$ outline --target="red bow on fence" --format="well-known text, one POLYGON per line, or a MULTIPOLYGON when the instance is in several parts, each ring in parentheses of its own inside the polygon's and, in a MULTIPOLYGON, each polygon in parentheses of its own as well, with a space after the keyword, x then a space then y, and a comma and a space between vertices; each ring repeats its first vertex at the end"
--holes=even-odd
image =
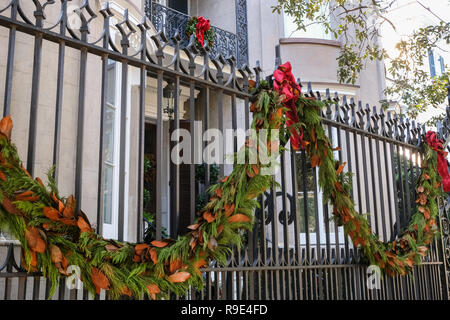
POLYGON ((210 24, 210 20, 208 20, 204 18, 201 16, 200 15, 197 19, 196 30, 197 39, 198 41, 201 45, 202 47, 204 44, 204 34, 211 28, 210 24))
POLYGON ((442 184, 444 192, 450 192, 450 176, 448 170, 447 162, 446 157, 448 153, 444 151, 442 143, 437 137, 436 133, 432 131, 428 131, 425 136, 425 141, 432 149, 436 151, 437 155, 437 170, 442 179, 442 184))
POLYGON ((295 126, 299 121, 297 110, 296 103, 301 92, 301 87, 296 82, 292 72, 292 65, 287 61, 285 64, 279 66, 273 75, 274 79, 273 86, 278 93, 285 96, 283 103, 288 110, 286 114, 287 118, 286 124, 292 137, 290 137, 292 149, 297 150, 299 149, 299 144, 304 148, 306 144, 303 140, 303 131, 301 127, 299 128, 300 134, 295 126))

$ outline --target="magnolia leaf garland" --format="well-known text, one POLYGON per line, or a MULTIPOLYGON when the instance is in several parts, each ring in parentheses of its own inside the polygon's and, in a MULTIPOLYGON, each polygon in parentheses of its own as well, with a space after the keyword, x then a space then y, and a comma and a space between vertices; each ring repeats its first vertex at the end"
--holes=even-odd
POLYGON ((257 197, 276 184, 272 175, 262 175, 262 170, 269 166, 261 163, 251 164, 248 159, 254 159, 257 152, 269 155, 282 151, 289 138, 295 136, 294 146, 304 148, 311 160, 312 165, 319 168, 319 185, 326 201, 330 201, 333 206, 334 218, 352 240, 355 247, 359 245, 368 263, 377 265, 391 275, 410 273, 413 265, 419 264, 437 230, 438 199, 442 194, 439 175, 436 170, 438 144, 431 148, 427 143, 423 144, 424 152, 421 174, 417 182, 417 209, 407 230, 391 243, 383 243, 373 234, 365 217, 355 211, 350 195, 351 185, 349 174, 343 171, 344 165, 334 159, 332 146, 322 126, 319 114, 325 103, 301 95, 300 90, 290 74, 290 65, 285 64, 278 69, 275 87, 265 81, 252 88, 253 97, 250 109, 253 114, 252 129, 268 129, 269 135, 267 144, 257 144, 253 137, 247 138, 244 145, 234 157, 247 160, 242 164, 236 164, 230 175, 225 177, 217 184, 210 187, 210 200, 200 212, 194 224, 190 225, 186 234, 175 239, 155 240, 149 243, 134 244, 105 239, 94 232, 87 217, 82 211, 76 212, 76 200, 72 195, 67 198, 60 197, 50 169, 47 188, 39 178, 33 179, 22 165, 15 147, 10 140, 12 122, 9 116, 0 120, 0 227, 7 229, 23 245, 22 263, 29 272, 40 270, 52 281, 51 297, 61 276, 68 276, 68 266, 73 265, 79 266, 84 287, 94 294, 106 289, 111 298, 116 299, 123 295, 141 299, 143 292, 153 299, 167 298, 168 291, 183 295, 189 287, 202 288, 204 282, 199 268, 207 267, 212 259, 224 265, 232 245, 242 246, 241 230, 251 230, 254 219, 254 211, 258 206, 257 197), (271 129, 279 129, 281 141, 270 139, 271 129))

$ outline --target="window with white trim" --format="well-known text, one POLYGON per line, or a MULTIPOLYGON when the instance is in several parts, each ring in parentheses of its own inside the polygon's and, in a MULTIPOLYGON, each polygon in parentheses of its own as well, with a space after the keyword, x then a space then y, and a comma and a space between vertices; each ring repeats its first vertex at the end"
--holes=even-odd
POLYGON ((118 172, 119 158, 118 154, 119 128, 119 116, 120 110, 118 101, 120 101, 118 86, 119 81, 119 70, 115 61, 108 60, 107 77, 106 104, 105 114, 104 133, 104 156, 103 195, 103 235, 110 238, 117 238, 117 228, 118 210, 117 205, 118 187, 118 172))
MULTIPOLYGON (((304 25, 306 26, 306 30, 297 30, 297 25, 294 17, 285 12, 284 11, 283 17, 284 15, 284 36, 287 38, 309 38, 324 39, 331 40, 332 38, 331 34, 326 32, 325 26, 321 23, 314 23, 314 21, 306 18, 303 19, 305 20, 304 25)), ((324 7, 322 12, 326 15, 329 10, 328 7, 324 7)))

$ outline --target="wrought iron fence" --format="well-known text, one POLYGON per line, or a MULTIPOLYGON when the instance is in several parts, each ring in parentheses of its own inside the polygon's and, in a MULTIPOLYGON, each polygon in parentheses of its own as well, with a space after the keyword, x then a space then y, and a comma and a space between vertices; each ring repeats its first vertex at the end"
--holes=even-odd
MULTIPOLYGON (((149 34, 149 24, 146 18, 137 23, 127 13, 114 12, 107 2, 99 11, 86 0, 78 10, 81 24, 75 31, 68 22, 68 1, 61 1, 56 20, 50 27, 44 28, 44 11, 55 6, 54 1, 33 1, 34 22, 26 15, 27 11, 19 1, 12 0, 0 12, 0 26, 8 35, 4 100, 4 115, 12 113, 18 105, 13 96, 13 81, 17 75, 14 65, 20 48, 15 39, 25 34, 34 40, 30 107, 31 112, 26 132, 29 138, 27 146, 27 168, 32 175, 36 165, 36 135, 38 122, 41 75, 44 49, 47 44, 55 45, 57 56, 54 114, 53 143, 44 150, 53 155, 49 165, 61 165, 62 139, 62 114, 71 112, 63 103, 63 95, 68 89, 63 78, 74 75, 65 68, 66 51, 71 50, 77 54, 78 82, 75 124, 76 134, 73 143, 76 156, 73 163, 75 180, 72 186, 80 208, 85 208, 88 201, 80 197, 89 185, 82 180, 83 166, 87 160, 86 137, 85 127, 87 94, 87 88, 102 91, 99 102, 98 131, 96 207, 98 232, 102 232, 104 208, 105 136, 108 84, 112 79, 107 76, 110 61, 116 61, 121 68, 120 76, 116 78, 121 95, 118 104, 120 126, 117 205, 117 239, 124 240, 126 212, 137 217, 136 234, 142 239, 144 220, 142 216, 144 145, 151 142, 145 140, 145 127, 147 102, 155 104, 156 148, 156 168, 164 168, 164 151, 169 142, 164 135, 164 125, 171 121, 171 130, 180 129, 182 107, 187 107, 184 116, 193 137, 197 134, 194 120, 202 120, 203 131, 216 125, 221 132, 226 128, 225 117, 229 109, 231 128, 238 129, 238 113, 243 115, 243 129, 249 129, 250 121, 248 85, 250 76, 260 81, 261 71, 258 66, 251 71, 246 64, 237 69, 235 59, 212 58, 203 50, 197 50, 192 41, 182 50, 180 37, 169 38, 163 31, 153 35, 149 34), (174 86, 174 120, 164 118, 163 90, 166 82, 174 86), (137 172, 135 206, 127 206, 129 199, 125 187, 126 178, 133 167, 137 172), (128 110, 136 110, 137 135, 134 142, 127 133, 128 110), (126 167, 127 143, 136 143, 136 163, 126 167), (87 79, 88 60, 99 65, 102 77, 87 79), (133 92, 127 85, 130 78, 137 82, 137 92, 133 92), (132 37, 136 35, 138 45, 133 45, 132 37), (146 95, 147 86, 155 94, 146 95), (114 13, 117 23, 111 23, 114 13), (183 101, 181 92, 188 96, 183 101), (115 39, 111 30, 117 30, 115 39), (166 50, 170 44, 174 50, 166 50)), ((282 188, 271 190, 259 199, 260 209, 255 212, 256 222, 253 231, 245 234, 245 248, 233 248, 226 266, 218 266, 214 260, 203 272, 205 287, 198 292, 191 289, 181 299, 447 299, 449 276, 448 205, 441 205, 441 228, 443 237, 435 240, 421 266, 415 268, 412 275, 384 279, 379 288, 369 288, 367 268, 359 251, 332 220, 331 208, 323 202, 317 183, 317 172, 310 165, 305 153, 288 150, 280 155, 280 170, 275 177, 282 188)), ((426 128, 402 117, 385 113, 378 108, 371 108, 337 93, 313 92, 309 83, 304 94, 333 102, 322 113, 322 120, 333 146, 341 146, 334 152, 337 158, 348 163, 346 169, 353 174, 353 199, 359 212, 367 214, 373 230, 384 241, 389 241, 402 231, 414 210, 415 202, 414 178, 419 172, 421 154, 419 146, 426 128)), ((170 185, 170 233, 173 238, 183 230, 181 211, 185 210, 189 222, 196 218, 196 197, 195 164, 190 165, 186 203, 181 203, 180 164, 170 163, 170 182, 161 169, 156 170, 156 203, 155 232, 157 240, 161 238, 165 198, 163 188, 170 185)), ((21 250, 12 244, 4 248, 5 261, 0 267, 0 289, 3 299, 46 299, 49 294, 49 284, 40 273, 26 274, 17 260, 21 250)), ((69 290, 62 279, 54 299, 108 299, 104 292, 99 296, 91 297, 82 288, 69 290)), ((449 133, 448 119, 437 126, 442 138, 449 133)), ((210 168, 207 164, 204 184, 209 186, 210 168)), ((62 184, 61 170, 54 174, 62 184)), ((224 175, 224 165, 219 165, 219 175, 224 175)))

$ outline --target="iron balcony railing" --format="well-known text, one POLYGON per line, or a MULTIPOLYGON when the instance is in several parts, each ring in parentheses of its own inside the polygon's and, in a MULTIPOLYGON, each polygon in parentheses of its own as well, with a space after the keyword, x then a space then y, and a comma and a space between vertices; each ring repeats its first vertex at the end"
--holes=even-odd
MULTIPOLYGON (((169 38, 173 37, 178 33, 181 38, 181 48, 186 47, 189 43, 189 38, 185 31, 191 16, 152 1, 146 1, 145 8, 146 15, 152 22, 157 31, 163 31, 169 38)), ((238 35, 220 28, 212 26, 215 34, 215 39, 214 44, 210 50, 210 54, 211 58, 217 58, 220 53, 225 58, 236 57, 238 68, 248 63, 248 53, 247 28, 239 28, 239 34, 238 35)), ((242 25, 242 18, 246 25, 246 15, 241 12, 246 13, 246 7, 244 2, 244 7, 239 6, 240 9, 237 13, 236 19, 239 19, 237 26, 242 25)))

